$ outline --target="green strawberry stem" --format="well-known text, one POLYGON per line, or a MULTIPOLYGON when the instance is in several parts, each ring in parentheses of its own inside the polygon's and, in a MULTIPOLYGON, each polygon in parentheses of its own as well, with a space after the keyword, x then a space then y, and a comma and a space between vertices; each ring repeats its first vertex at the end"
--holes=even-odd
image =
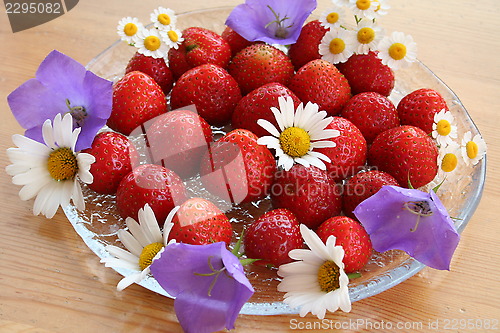
POLYGON ((351 274, 347 274, 347 275, 349 279, 350 280, 358 278, 362 276, 362 274, 360 273, 349 273, 351 274))

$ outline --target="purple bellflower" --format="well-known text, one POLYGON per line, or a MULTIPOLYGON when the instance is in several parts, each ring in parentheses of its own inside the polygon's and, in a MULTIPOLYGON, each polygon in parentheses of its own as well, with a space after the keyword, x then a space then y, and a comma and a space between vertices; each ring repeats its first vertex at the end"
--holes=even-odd
POLYGON ((449 270, 450 262, 460 238, 447 211, 433 190, 428 193, 414 189, 406 189, 395 186, 383 186, 378 192, 359 204, 353 212, 365 228, 371 239, 373 248, 379 252, 395 249, 403 250, 415 259, 428 266, 436 269, 449 270))
POLYGON ((245 4, 237 5, 230 14, 226 21, 226 25, 230 27, 248 41, 262 41, 271 44, 277 44, 286 45, 295 43, 299 36, 303 25, 306 20, 317 5, 316 0, 246 0, 245 4))
POLYGON ((254 290, 244 273, 243 268, 238 257, 226 249, 225 243, 219 242, 214 244, 204 245, 193 245, 181 243, 176 243, 166 246, 160 257, 151 264, 150 270, 156 280, 171 296, 176 297, 174 306, 178 320, 185 332, 207 333, 226 329, 234 329, 234 323, 242 307, 253 294, 254 290))
POLYGON ((96 134, 105 124, 111 113, 112 103, 112 82, 99 77, 91 72, 86 70, 85 67, 66 55, 54 50, 41 63, 36 73, 36 77, 25 82, 8 96, 8 102, 14 116, 21 126, 26 129, 25 136, 43 143, 42 126, 47 119, 54 119, 55 115, 70 113, 73 117, 73 128, 81 127, 81 131, 75 149, 77 151, 90 147, 96 134))

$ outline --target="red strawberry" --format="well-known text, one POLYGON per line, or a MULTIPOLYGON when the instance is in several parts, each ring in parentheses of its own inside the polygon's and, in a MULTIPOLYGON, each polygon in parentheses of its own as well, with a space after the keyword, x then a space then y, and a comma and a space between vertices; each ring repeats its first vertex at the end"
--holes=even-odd
POLYGON ((271 152, 264 146, 257 144, 257 136, 247 130, 241 129, 235 129, 213 144, 209 153, 202 160, 201 169, 202 181, 208 191, 226 200, 226 201, 235 203, 248 202, 260 199, 269 194, 270 189, 276 169, 276 162, 271 152))
POLYGON ((402 98, 397 107, 402 126, 403 125, 412 125, 420 128, 429 134, 432 132, 432 126, 434 122, 434 115, 444 109, 449 110, 446 102, 439 92, 432 89, 423 88, 414 91, 402 98))
POLYGON ((166 112, 167 108, 165 96, 160 86, 148 75, 138 71, 134 71, 127 74, 116 83, 113 88, 113 104, 111 114, 107 121, 107 125, 112 129, 128 136, 132 131, 148 120, 166 112))
POLYGON ((249 41, 244 38, 230 27, 228 26, 227 26, 221 35, 222 38, 227 41, 230 46, 232 55, 233 57, 240 51, 246 47, 251 45, 255 43, 250 41, 249 41))
POLYGON ((334 65, 321 59, 317 59, 309 62, 298 70, 292 79, 288 87, 297 95, 302 102, 306 103, 310 101, 319 105, 320 110, 324 110, 330 115, 335 115, 339 114, 342 108, 351 96, 349 84, 343 75, 337 69, 334 65))
POLYGON ((255 263, 261 265, 266 265, 270 264, 278 266, 292 261, 288 254, 291 250, 303 248, 303 242, 297 218, 288 209, 275 209, 265 213, 250 225, 245 233, 244 242, 245 253, 248 258, 257 259, 263 259, 255 263))
POLYGON ((409 180, 413 187, 417 188, 425 185, 433 180, 438 170, 437 160, 438 152, 437 145, 422 129, 412 126, 400 126, 388 130, 378 135, 370 147, 368 154, 368 163, 382 171, 388 172, 397 180, 400 186, 407 187, 409 180))
POLYGON ((295 107, 299 107, 300 101, 294 93, 286 87, 280 83, 273 82, 264 85, 254 90, 242 98, 238 103, 234 111, 232 118, 232 128, 241 128, 249 130, 259 137, 270 134, 257 123, 258 118, 267 120, 273 124, 278 128, 278 126, 274 115, 271 111, 271 107, 275 107, 279 108, 278 97, 282 96, 285 97, 289 96, 294 100, 295 107))
POLYGON ((152 160, 155 164, 159 164, 175 172, 183 179, 193 176, 198 173, 201 160, 204 153, 208 151, 208 147, 213 138, 211 128, 205 120, 193 111, 185 110, 175 110, 167 113, 156 118, 149 128, 146 131, 152 160))
POLYGON ((382 64, 381 60, 374 51, 366 55, 360 54, 353 55, 344 63, 337 64, 337 67, 348 80, 353 94, 358 94, 362 92, 377 92, 385 96, 389 96, 394 86, 395 80, 393 71, 387 66, 382 64))
POLYGON ((94 178, 93 182, 87 186, 96 192, 103 194, 115 194, 120 182, 132 169, 132 155, 136 153, 135 149, 130 143, 127 137, 118 133, 109 131, 97 134, 93 141, 91 148, 86 149, 81 152, 90 154, 94 156, 96 160, 91 166, 90 171, 94 178))
POLYGON ((400 125, 399 120, 398 113, 394 105, 387 97, 375 92, 365 92, 353 96, 346 104, 342 110, 341 115, 352 122, 361 132, 369 145, 372 142, 378 134, 386 130, 400 125))
POLYGON ((358 128, 353 123, 346 119, 341 117, 333 117, 331 122, 325 129, 334 129, 340 131, 340 136, 334 138, 328 139, 336 143, 336 147, 315 149, 317 151, 324 154, 330 158, 331 162, 325 162, 330 176, 334 181, 338 182, 356 173, 362 169, 366 161, 367 151, 367 146, 366 141, 358 128))
POLYGON ((305 167, 299 164, 295 164, 289 171, 278 170, 275 176, 275 180, 271 189, 271 196, 273 207, 278 208, 287 208, 296 216, 300 223, 304 224, 310 228, 314 229, 329 217, 340 214, 341 210, 341 202, 340 191, 336 186, 335 182, 331 179, 327 172, 313 166, 309 167, 305 167))
POLYGON ((278 82, 287 85, 294 73, 293 65, 287 55, 280 50, 270 45, 261 43, 257 43, 249 46, 239 52, 232 60, 228 68, 229 73, 233 76, 240 86, 242 94, 245 95, 257 88, 265 84, 273 82, 278 82))
POLYGON ((144 164, 135 168, 126 176, 121 181, 116 194, 116 204, 119 214, 124 218, 131 217, 137 220, 139 209, 144 207, 147 202, 154 211, 159 226, 163 225, 167 216, 172 209, 186 200, 186 190, 182 181, 174 172, 158 165, 150 164, 144 164))
POLYGON ((343 260, 345 272, 349 274, 360 270, 366 265, 372 254, 373 250, 370 238, 366 231, 360 223, 346 216, 336 216, 325 221, 317 230, 317 234, 325 244, 330 235, 336 236, 336 245, 341 245, 345 252, 343 260))
POLYGON ((202 198, 192 198, 181 204, 172 221, 174 225, 170 231, 169 238, 180 242, 197 245, 202 245, 220 242, 225 242, 228 246, 232 237, 232 227, 226 215, 210 201, 202 198))
POLYGON ((166 96, 171 90, 173 86, 174 82, 173 74, 165 62, 165 58, 155 58, 148 56, 146 56, 138 52, 137 51, 133 57, 130 60, 126 68, 125 73, 128 73, 134 71, 139 71, 144 73, 150 76, 162 89, 162 90, 166 96))
POLYGON ((353 213, 354 209, 363 201, 376 193, 383 185, 392 185, 397 186, 399 185, 396 179, 386 172, 375 170, 372 171, 360 172, 348 180, 345 184, 343 189, 342 204, 342 209, 344 214, 349 217, 356 219, 355 215, 353 213))
POLYGON ((296 42, 290 46, 288 54, 294 66, 297 71, 303 66, 311 60, 320 59, 319 48, 322 39, 328 30, 321 25, 320 21, 314 20, 304 25, 296 42))
POLYGON ((225 69, 213 64, 206 64, 191 69, 181 76, 172 90, 170 103, 172 109, 176 109, 190 105, 195 103, 197 111, 209 124, 218 126, 227 124, 231 119, 234 109, 241 98, 240 90, 237 83, 229 74, 225 69))
POLYGON ((214 64, 223 68, 227 67, 231 58, 231 52, 230 45, 218 34, 208 29, 199 27, 191 27, 184 30, 182 33, 184 40, 177 49, 173 48, 169 50, 168 56, 170 67, 175 77, 178 78, 189 69, 205 64, 214 64))

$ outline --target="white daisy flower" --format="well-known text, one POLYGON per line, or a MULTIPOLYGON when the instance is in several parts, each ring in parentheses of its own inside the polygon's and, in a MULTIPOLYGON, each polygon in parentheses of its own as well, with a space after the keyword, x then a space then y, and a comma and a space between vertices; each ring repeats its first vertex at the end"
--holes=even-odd
POLYGON ((333 4, 340 7, 347 8, 350 6, 350 0, 332 0, 333 4))
POLYGON ((44 122, 42 129, 44 144, 18 134, 13 135, 12 139, 17 148, 9 148, 6 153, 12 164, 6 167, 7 173, 12 176, 12 183, 23 186, 19 193, 20 199, 25 200, 35 198, 33 211, 34 215, 44 214, 47 218, 52 218, 60 207, 68 206, 71 199, 79 211, 85 210, 85 204, 79 180, 88 184, 93 183, 93 177, 89 170, 95 159, 91 154, 75 152, 75 145, 81 128, 73 129, 73 117, 68 113, 62 118, 61 114, 57 114, 52 123, 49 119, 44 122))
POLYGON ((153 11, 150 16, 150 20, 154 23, 154 25, 157 29, 164 30, 162 29, 169 30, 176 26, 177 18, 174 11, 169 8, 159 7, 153 11))
POLYGON ((346 62, 353 53, 354 53, 356 45, 356 37, 353 31, 344 29, 336 29, 328 32, 324 35, 319 46, 319 52, 322 57, 322 59, 331 63, 336 64, 346 62))
POLYGON ((355 39, 355 54, 367 54, 371 51, 375 51, 380 41, 383 37, 383 29, 376 24, 372 20, 362 19, 355 29, 356 38, 355 39))
POLYGON ((143 209, 139 210, 138 215, 139 223, 132 218, 128 217, 125 221, 129 231, 122 229, 118 230, 118 237, 127 250, 111 245, 106 246, 105 250, 115 257, 108 257, 101 259, 101 263, 105 263, 105 267, 122 268, 128 269, 135 272, 123 278, 117 285, 117 289, 121 291, 132 284, 141 282, 150 272, 150 264, 159 257, 165 246, 175 242, 175 240, 168 241, 169 234, 173 226, 172 220, 179 207, 175 207, 168 215, 164 223, 163 232, 160 229, 153 211, 147 203, 143 209))
POLYGON ((328 139, 340 136, 340 131, 331 129, 325 129, 330 123, 333 117, 326 117, 326 111, 318 111, 318 105, 310 102, 304 107, 302 102, 295 112, 294 104, 292 98, 288 96, 287 98, 279 97, 278 100, 280 109, 273 107, 271 109, 278 124, 279 130, 267 120, 259 119, 257 123, 269 132, 273 136, 264 136, 258 139, 257 143, 266 146, 271 149, 275 149, 278 160, 278 165, 283 167, 287 172, 296 162, 307 167, 311 165, 315 166, 325 171, 327 166, 320 160, 330 162, 330 159, 324 154, 314 151, 315 148, 335 147, 337 145, 328 139))
POLYGON ((304 317, 309 312, 321 319, 325 318, 326 311, 334 312, 340 309, 345 312, 351 312, 351 303, 348 290, 349 279, 345 272, 343 263, 344 251, 341 246, 335 246, 336 239, 333 235, 328 238, 325 245, 318 236, 304 225, 300 225, 301 234, 310 250, 304 249, 296 249, 289 252, 290 257, 298 261, 279 266, 278 275, 284 278, 277 287, 278 291, 285 292, 284 302, 294 308, 300 308, 300 316, 304 317))
POLYGON ((380 42, 378 48, 379 52, 378 55, 381 59, 383 64, 388 66, 394 70, 405 67, 416 61, 417 46, 411 35, 406 35, 401 32, 394 32, 389 36, 384 37, 380 42))
POLYGON ((460 145, 453 141, 445 146, 441 146, 439 150, 438 159, 438 163, 440 170, 446 173, 453 172, 456 168, 458 164, 458 158, 460 151, 460 145))
POLYGON ((454 124, 455 120, 453 116, 450 111, 444 109, 434 115, 434 122, 432 126, 432 137, 437 141, 438 145, 444 147, 453 142, 453 139, 457 139, 457 126, 454 124))
POLYGON ((464 160, 467 165, 475 165, 483 158, 486 153, 487 149, 486 144, 482 137, 478 133, 472 138, 472 134, 469 130, 464 136, 461 143, 461 148, 462 156, 464 160))
POLYGON ((373 3, 376 8, 375 11, 376 16, 379 17, 387 14, 389 9, 390 9, 390 5, 389 5, 387 0, 372 0, 373 3))
POLYGON ((150 56, 154 58, 162 58, 166 57, 169 49, 168 44, 164 40, 157 29, 147 29, 145 28, 140 30, 137 34, 137 38, 135 46, 138 48, 138 52, 146 56, 150 56))
POLYGON ((344 20, 345 14, 345 10, 342 8, 338 6, 332 6, 327 10, 323 12, 319 18, 319 20, 322 26, 328 29, 332 29, 339 28, 341 24, 346 20, 344 20))
POLYGON ((353 14, 359 18, 376 19, 379 15, 375 12, 378 8, 379 3, 377 1, 371 0, 350 0, 350 8, 353 14))
POLYGON ((134 45, 136 41, 137 37, 137 33, 144 28, 137 18, 126 17, 119 20, 117 28, 117 32, 121 39, 129 44, 134 45))
POLYGON ((171 28, 172 29, 164 30, 160 31, 160 34, 163 39, 163 41, 169 48, 173 48, 177 49, 179 46, 184 40, 183 36, 182 38, 182 33, 179 29, 171 28))

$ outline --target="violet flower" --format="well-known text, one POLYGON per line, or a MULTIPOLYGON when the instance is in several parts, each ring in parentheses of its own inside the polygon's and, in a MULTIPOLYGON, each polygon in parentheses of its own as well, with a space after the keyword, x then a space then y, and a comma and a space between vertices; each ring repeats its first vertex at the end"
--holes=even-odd
POLYGON ((225 328, 234 330, 234 323, 242 307, 255 291, 246 277, 239 259, 227 249, 225 243, 219 242, 214 244, 204 245, 193 245, 182 243, 172 244, 166 247, 160 257, 151 264, 150 270, 154 277, 167 293, 176 298, 174 306, 178 320, 185 332, 194 332, 198 333, 219 331, 225 328))
POLYGON ((299 36, 303 25, 306 19, 316 7, 316 0, 246 0, 245 4, 237 5, 230 14, 226 21, 226 25, 230 27, 243 37, 249 41, 262 41, 271 44, 277 44, 286 45, 295 43, 299 36))
POLYGON ((353 212, 365 228, 370 236, 374 250, 381 252, 394 249, 406 251, 409 255, 426 265, 436 269, 449 269, 451 258, 458 244, 460 237, 455 228, 452 220, 443 205, 433 190, 429 193, 414 189, 406 189, 395 186, 383 186, 378 192, 359 204, 353 212))
POLYGON ((42 126, 47 119, 54 119, 55 115, 70 113, 73 117, 73 128, 82 127, 75 149, 77 151, 90 147, 96 134, 105 124, 111 113, 112 101, 112 82, 99 77, 91 72, 86 70, 85 67, 66 55, 54 50, 41 63, 36 73, 36 77, 25 82, 8 96, 8 102, 14 116, 21 126, 26 129, 25 136, 43 143, 42 126))

